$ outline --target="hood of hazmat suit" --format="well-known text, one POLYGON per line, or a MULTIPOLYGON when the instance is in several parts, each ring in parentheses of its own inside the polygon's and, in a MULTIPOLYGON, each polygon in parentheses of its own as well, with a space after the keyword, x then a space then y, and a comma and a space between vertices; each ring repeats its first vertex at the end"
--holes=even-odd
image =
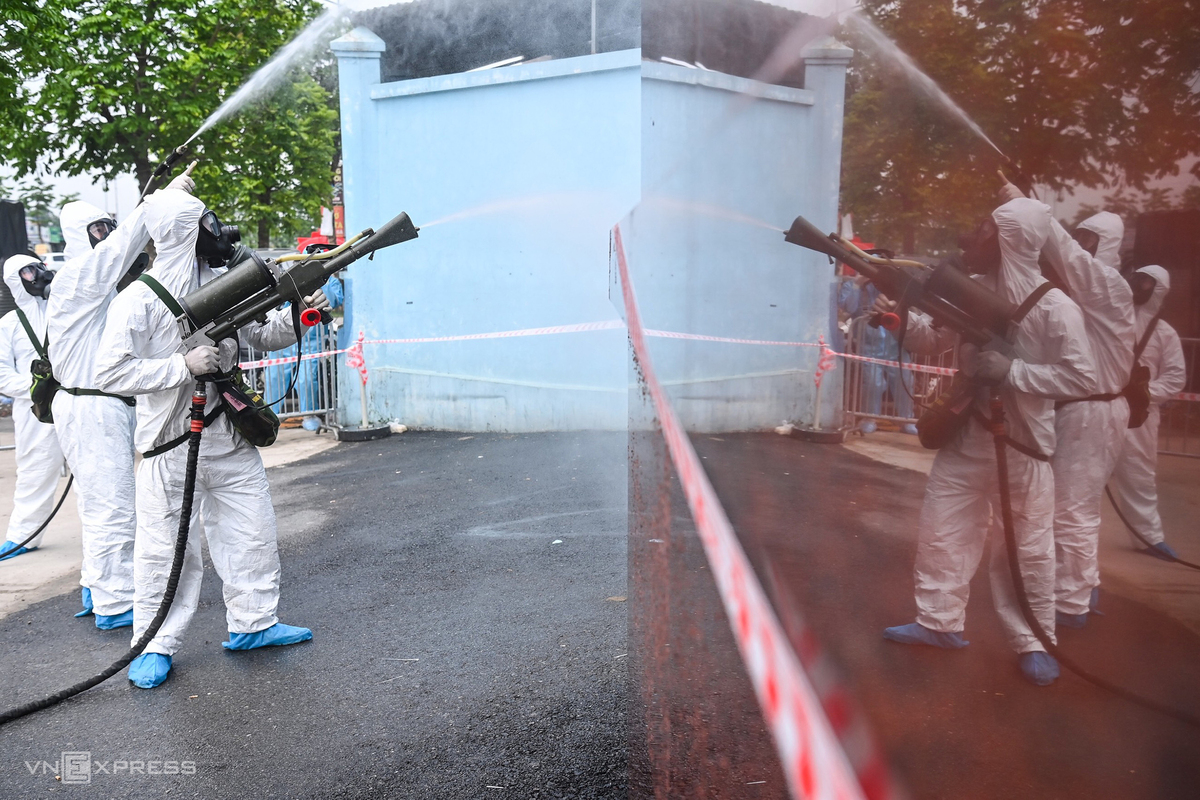
POLYGON ((47 302, 44 298, 32 296, 25 288, 19 274, 20 270, 27 264, 40 261, 33 256, 17 255, 6 260, 3 267, 3 278, 17 305, 25 314, 34 330, 40 334, 44 334, 45 326, 45 310, 47 302))
POLYGON ((1151 265, 1137 269, 1137 272, 1147 274, 1155 280, 1156 284, 1153 292, 1149 300, 1141 306, 1136 307, 1136 331, 1139 342, 1151 319, 1160 312, 1170 289, 1170 279, 1169 272, 1161 266, 1151 265))
POLYGON ((1120 259, 1119 252, 1124 236, 1124 226, 1120 216, 1111 212, 1104 211, 1096 214, 1080 223, 1079 228, 1096 233, 1099 238, 1095 259, 1105 266, 1119 270, 1120 266, 1120 259))
POLYGON ((93 205, 74 201, 63 206, 60 218, 68 260, 56 274, 47 308, 49 337, 49 353, 55 376, 65 387, 95 389, 94 364, 108 306, 115 294, 115 287, 150 240, 143 219, 145 204, 140 206, 121 224, 93 249, 87 231, 88 224, 108 217, 93 205))
POLYGON ((1100 246, 1094 259, 1081 247, 1057 221, 1053 221, 1043 254, 1066 284, 1068 291, 1083 313, 1097 374, 1096 394, 1118 394, 1128 382, 1133 364, 1133 349, 1136 343, 1134 309, 1131 289, 1116 267, 1119 262, 1117 255, 1124 228, 1116 214, 1101 212, 1082 223, 1080 227, 1096 232, 1100 237, 1100 246))
POLYGON ((90 203, 82 201, 75 201, 63 205, 60 214, 60 221, 65 245, 64 254, 69 261, 86 255, 93 249, 86 229, 91 223, 104 219, 108 219, 109 215, 90 203))
MULTIPOLYGON (((194 379, 184 361, 185 348, 178 323, 164 303, 142 281, 135 281, 113 301, 97 359, 97 378, 102 390, 122 394, 139 395, 134 443, 137 450, 144 453, 186 432, 194 379)), ((148 273, 178 300, 222 273, 207 268, 196 256, 199 220, 205 209, 203 202, 184 191, 166 189, 155 193, 145 202, 145 224, 155 243, 156 259, 148 273)), ((274 350, 296 343, 288 308, 269 313, 266 324, 252 323, 239 332, 240 340, 262 350, 274 350)), ((202 454, 213 457, 247 445, 221 414, 203 435, 202 454)), ((232 369, 237 358, 237 345, 232 339, 221 342, 221 369, 232 369)), ((208 412, 220 401, 215 385, 208 384, 208 412)))

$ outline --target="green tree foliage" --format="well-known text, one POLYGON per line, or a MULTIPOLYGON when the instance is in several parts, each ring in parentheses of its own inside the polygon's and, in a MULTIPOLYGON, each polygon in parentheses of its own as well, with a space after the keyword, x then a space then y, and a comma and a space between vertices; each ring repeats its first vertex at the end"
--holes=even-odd
MULTIPOLYGON (((1200 152, 1200 95, 1193 86, 1200 71, 1200 0, 1141 0, 1137 3, 1102 0, 862 0, 863 10, 949 94, 1035 183, 1051 192, 1070 191, 1072 186, 1116 186, 1142 193, 1150 179, 1175 174, 1181 157, 1200 152)), ((904 76, 847 24, 841 34, 857 51, 848 84, 842 203, 866 237, 910 252, 943 250, 995 205, 996 169, 1004 165, 990 148, 932 102, 914 92, 904 76)))
MULTIPOLYGON (((110 179, 130 171, 143 186, 160 158, 187 139, 212 111, 322 9, 313 0, 15 0, 26 14, 0 34, 0 53, 16 78, 12 102, 0 107, 0 144, 6 161, 24 175, 54 162, 68 175, 87 173, 110 179)), ((337 113, 327 92, 309 74, 293 72, 290 83, 217 126, 192 146, 203 167, 197 173, 198 195, 227 219, 281 237, 311 224, 321 203, 327 203, 337 129, 337 113)))

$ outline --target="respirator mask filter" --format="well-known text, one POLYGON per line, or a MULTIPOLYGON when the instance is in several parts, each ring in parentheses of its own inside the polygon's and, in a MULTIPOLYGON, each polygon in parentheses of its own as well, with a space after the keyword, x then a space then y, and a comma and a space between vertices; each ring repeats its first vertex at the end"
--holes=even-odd
POLYGON ((222 224, 214 212, 206 209, 199 222, 199 234, 196 246, 196 254, 206 261, 210 267, 217 268, 224 266, 234 254, 236 245, 241 239, 241 233, 237 226, 222 224))
POLYGON ((32 296, 45 299, 49 297, 51 283, 54 277, 55 272, 46 268, 42 261, 32 261, 20 269, 18 274, 27 293, 32 296))

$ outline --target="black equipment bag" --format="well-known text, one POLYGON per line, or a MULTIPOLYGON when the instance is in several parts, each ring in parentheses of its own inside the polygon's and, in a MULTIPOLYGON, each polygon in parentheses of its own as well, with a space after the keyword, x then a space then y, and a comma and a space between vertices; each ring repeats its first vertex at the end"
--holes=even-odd
POLYGON ((30 363, 32 380, 30 392, 34 416, 42 423, 53 423, 52 403, 54 396, 60 387, 59 383, 54 377, 47 353, 48 337, 40 343, 26 316, 19 307, 16 312, 39 357, 30 363))
MULTIPOLYGON (((916 423, 920 443, 927 449, 940 449, 948 444, 966 425, 970 417, 978 383, 960 372, 953 377, 950 388, 939 396, 936 401, 925 409, 916 423)), ((1032 308, 1054 287, 1050 282, 1044 282, 1029 295, 1016 311, 1012 319, 1013 325, 1019 325, 1032 308)))

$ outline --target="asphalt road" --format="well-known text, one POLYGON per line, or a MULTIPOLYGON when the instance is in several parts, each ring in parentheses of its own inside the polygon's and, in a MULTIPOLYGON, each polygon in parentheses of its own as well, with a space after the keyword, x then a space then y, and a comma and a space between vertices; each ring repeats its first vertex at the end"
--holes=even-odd
MULTIPOLYGON (((132 688, 123 674, 80 697, 0 729, 0 797, 392 798, 625 797, 627 780, 626 535, 626 437, 622 434, 462 435, 410 433, 381 442, 346 445, 270 472, 279 517, 283 571, 281 620, 313 628, 312 643, 234 654, 220 648, 225 632, 219 580, 209 567, 199 609, 169 681, 152 692, 132 688), (63 752, 90 752, 92 773, 90 785, 64 785, 53 767, 63 752), (194 775, 131 774, 136 761, 142 770, 194 770, 194 775)), ((102 669, 124 651, 127 633, 99 633, 89 621, 71 619, 79 600, 71 592, 0 620, 0 705, 7 707, 54 691, 102 669)))
MULTIPOLYGON (((1200 735, 1196 730, 1133 705, 1066 673, 1053 687, 1036 688, 1023 681, 993 611, 985 568, 973 581, 966 634, 971 646, 954 652, 884 642, 882 628, 914 620, 911 571, 925 476, 876 462, 837 446, 810 444, 770 434, 692 436, 716 490, 760 576, 772 570, 802 612, 862 708, 899 778, 915 798, 1196 798, 1200 784, 1200 735)), ((1061 632, 1060 646, 1087 668, 1132 690, 1200 715, 1200 638, 1168 616, 1109 591, 1101 597, 1105 617, 1093 617, 1085 630, 1061 632)), ((767 740, 736 729, 723 741, 721 731, 675 716, 672 736, 685 738, 703 730, 708 755, 697 759, 710 773, 709 797, 781 797, 771 774, 756 776, 767 783, 750 785, 746 766, 765 761, 767 740), (722 773, 714 754, 741 752, 722 773)), ((672 684, 660 684, 675 708, 706 701, 690 689, 713 681, 702 660, 695 660, 672 684)), ((724 615, 710 616, 708 624, 672 634, 693 641, 720 641, 724 615)), ((675 596, 704 596, 698 566, 690 577, 675 568, 675 596)), ((631 553, 641 546, 635 532, 631 553)))

